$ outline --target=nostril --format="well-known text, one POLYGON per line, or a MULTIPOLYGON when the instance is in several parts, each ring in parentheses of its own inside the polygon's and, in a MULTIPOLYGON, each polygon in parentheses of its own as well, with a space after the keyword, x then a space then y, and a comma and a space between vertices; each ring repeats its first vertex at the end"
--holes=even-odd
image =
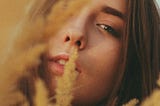
POLYGON ((68 35, 65 40, 65 41, 69 41, 70 39, 70 37, 68 35))
POLYGON ((76 43, 77 46, 81 46, 81 41, 79 39, 76 43))

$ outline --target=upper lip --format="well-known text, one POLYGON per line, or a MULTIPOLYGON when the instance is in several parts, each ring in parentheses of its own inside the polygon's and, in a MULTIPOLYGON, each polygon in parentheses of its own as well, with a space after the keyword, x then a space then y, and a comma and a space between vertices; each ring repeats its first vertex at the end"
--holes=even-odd
POLYGON ((49 61, 53 62, 54 61, 55 62, 61 59, 65 60, 66 61, 70 60, 69 59, 69 55, 67 54, 62 54, 55 56, 51 56, 49 57, 49 61))
MULTIPOLYGON (((48 61, 51 62, 57 62, 57 61, 62 59, 66 61, 70 60, 69 59, 69 54, 67 54, 63 53, 65 54, 61 54, 54 56, 49 56, 49 57, 48 61)), ((79 72, 81 72, 79 68, 79 66, 78 61, 75 61, 76 66, 75 70, 79 72)))

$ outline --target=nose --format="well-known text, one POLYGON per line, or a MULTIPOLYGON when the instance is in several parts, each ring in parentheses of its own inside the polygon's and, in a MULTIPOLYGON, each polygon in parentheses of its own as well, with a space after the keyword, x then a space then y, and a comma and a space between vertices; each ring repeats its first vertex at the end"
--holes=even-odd
POLYGON ((69 43, 70 46, 74 46, 78 47, 79 50, 81 50, 85 48, 87 44, 88 39, 87 32, 88 32, 87 29, 86 24, 87 26, 88 18, 88 13, 89 13, 87 9, 84 9, 83 11, 82 9, 78 16, 73 17, 72 20, 69 21, 69 22, 64 29, 67 33, 66 32, 64 36, 63 39, 64 37, 64 42, 67 43, 69 43))
POLYGON ((78 31, 71 29, 73 30, 70 30, 65 34, 64 39, 65 44, 69 44, 70 46, 74 46, 79 50, 81 50, 85 48, 87 40, 85 33, 78 31))
POLYGON ((71 20, 70 20, 67 22, 65 27, 64 27, 62 32, 65 31, 67 32, 62 34, 64 34, 63 36, 65 37, 63 37, 65 44, 69 44, 70 46, 74 46, 78 47, 78 50, 81 50, 85 48, 87 44, 88 40, 88 31, 87 29, 88 19, 90 12, 89 13, 90 9, 91 8, 86 7, 82 9, 77 15, 72 17, 71 20))

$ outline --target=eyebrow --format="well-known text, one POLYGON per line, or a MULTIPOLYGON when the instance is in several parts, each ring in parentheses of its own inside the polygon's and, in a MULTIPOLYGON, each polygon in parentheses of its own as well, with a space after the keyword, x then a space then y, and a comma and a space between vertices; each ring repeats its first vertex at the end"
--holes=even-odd
POLYGON ((121 12, 118 10, 111 7, 106 6, 101 10, 105 13, 107 13, 118 17, 122 19, 123 20, 125 20, 126 16, 121 12))

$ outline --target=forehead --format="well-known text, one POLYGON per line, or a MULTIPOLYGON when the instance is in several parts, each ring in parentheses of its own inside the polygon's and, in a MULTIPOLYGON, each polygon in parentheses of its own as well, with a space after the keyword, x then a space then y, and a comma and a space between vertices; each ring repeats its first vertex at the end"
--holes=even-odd
POLYGON ((96 8, 101 8, 107 6, 115 9, 123 13, 124 14, 125 14, 127 10, 126 11, 126 7, 127 3, 126 0, 91 0, 90 6, 93 8, 93 7, 96 8))

